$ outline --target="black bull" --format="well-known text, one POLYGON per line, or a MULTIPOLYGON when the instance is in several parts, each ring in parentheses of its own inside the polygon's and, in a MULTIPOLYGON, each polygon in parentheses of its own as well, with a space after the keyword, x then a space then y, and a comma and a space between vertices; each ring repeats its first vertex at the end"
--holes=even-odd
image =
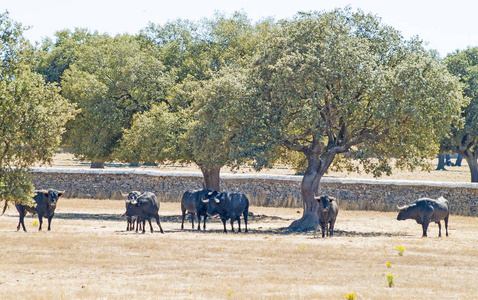
POLYGON ((411 204, 401 207, 397 207, 400 211, 397 217, 397 220, 414 219, 417 223, 422 225, 423 233, 423 237, 427 237, 427 232, 428 226, 430 222, 434 222, 438 224, 439 230, 439 237, 441 237, 441 225, 440 221, 444 220, 446 231, 446 236, 448 236, 448 222, 450 211, 448 202, 445 198, 441 197, 436 200, 428 198, 422 198, 417 200, 411 204))
POLYGON ((186 212, 189 212, 191 215, 192 228, 194 229, 194 215, 196 215, 198 219, 198 226, 197 230, 200 230, 201 216, 203 216, 204 223, 203 226, 203 230, 206 229, 207 209, 208 204, 201 201, 207 199, 209 193, 214 192, 213 190, 207 189, 203 189, 201 190, 189 190, 184 193, 181 200, 182 221, 181 228, 182 230, 184 227, 184 223, 186 212))
POLYGON ((58 200, 58 199, 65 191, 59 191, 52 189, 47 190, 49 191, 41 190, 42 191, 37 190, 33 191, 37 194, 33 198, 37 206, 24 205, 22 204, 16 204, 15 206, 19 213, 19 222, 17 228, 17 232, 21 225, 24 231, 27 231, 24 224, 24 218, 27 212, 33 215, 38 214, 39 224, 39 230, 42 230, 43 217, 46 217, 48 220, 48 230, 51 230, 51 223, 58 200))
POLYGON ((160 223, 159 216, 159 203, 156 198, 154 194, 150 192, 146 192, 142 194, 135 200, 127 202, 125 215, 128 217, 132 217, 137 216, 143 223, 143 233, 145 233, 145 224, 146 220, 148 220, 150 227, 151 232, 153 232, 153 228, 151 223, 151 219, 155 218, 158 225, 161 233, 164 233, 160 223))
POLYGON ((226 226, 226 222, 229 218, 230 220, 232 232, 234 232, 233 222, 236 221, 238 222, 239 232, 241 232, 240 217, 242 213, 245 225, 245 232, 248 232, 247 226, 249 207, 249 201, 247 197, 242 193, 225 192, 219 193, 214 191, 208 194, 208 200, 203 200, 203 202, 208 203, 208 207, 207 212, 210 215, 219 214, 224 226, 224 232, 227 233, 226 226))

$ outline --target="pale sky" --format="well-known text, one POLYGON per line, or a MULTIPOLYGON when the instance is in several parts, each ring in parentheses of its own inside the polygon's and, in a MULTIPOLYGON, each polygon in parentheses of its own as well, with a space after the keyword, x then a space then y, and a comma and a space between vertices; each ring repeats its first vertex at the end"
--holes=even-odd
POLYGON ((290 0, 286 1, 280 0, 273 1, 249 0, 232 1, 224 0, 199 0, 191 1, 169 0, 140 0, 132 1, 118 0, 114 1, 108 0, 0 0, 0 12, 9 11, 11 19, 33 27, 24 34, 33 43, 45 37, 52 37, 56 31, 63 29, 72 29, 79 27, 113 35, 124 33, 136 34, 150 22, 160 24, 180 18, 194 20, 212 16, 216 10, 228 14, 241 9, 254 21, 267 17, 272 17, 276 19, 289 18, 299 11, 324 10, 331 10, 336 7, 342 8, 349 5, 354 9, 359 8, 366 12, 370 12, 382 18, 382 22, 392 26, 401 32, 406 39, 416 35, 428 43, 427 49, 437 49, 442 57, 457 49, 465 49, 469 46, 478 46, 478 0, 456 0, 452 1, 434 0, 404 0, 398 1, 376 0, 290 0))

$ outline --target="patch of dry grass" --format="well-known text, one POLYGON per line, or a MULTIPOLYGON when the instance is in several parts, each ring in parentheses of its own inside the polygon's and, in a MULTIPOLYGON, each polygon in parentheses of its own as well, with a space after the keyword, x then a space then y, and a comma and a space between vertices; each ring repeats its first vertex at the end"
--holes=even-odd
POLYGON ((18 216, 16 209, 9 209, 5 216, 0 217, 0 238, 2 245, 0 256, 0 295, 6 299, 30 298, 35 299, 117 298, 242 299, 344 299, 345 295, 353 292, 360 299, 427 299, 431 298, 450 299, 468 299, 478 294, 475 281, 478 269, 477 234, 478 218, 450 216, 449 238, 437 238, 438 229, 435 224, 429 226, 429 238, 421 238, 421 226, 411 221, 396 221, 396 213, 353 211, 340 211, 336 225, 336 237, 323 239, 314 237, 313 233, 301 234, 285 234, 281 229, 302 215, 298 209, 251 207, 252 216, 249 224, 250 234, 221 234, 222 224, 218 219, 208 223, 206 232, 180 229, 180 203, 162 203, 160 211, 161 222, 166 234, 154 233, 138 234, 125 231, 126 222, 118 217, 124 212, 124 203, 120 201, 80 199, 60 199, 51 232, 38 232, 32 223, 37 219, 26 218, 27 233, 15 232, 18 216), (395 275, 395 285, 389 288, 386 274, 395 275), (402 246, 405 250, 403 256, 398 255, 396 246, 402 246))

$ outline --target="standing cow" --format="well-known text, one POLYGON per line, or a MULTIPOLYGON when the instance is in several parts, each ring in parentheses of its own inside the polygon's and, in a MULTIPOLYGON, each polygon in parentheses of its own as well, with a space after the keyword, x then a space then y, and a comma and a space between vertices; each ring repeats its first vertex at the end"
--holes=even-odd
POLYGON ((332 237, 333 235, 334 226, 337 217, 339 208, 337 203, 334 198, 327 195, 317 197, 313 197, 318 201, 318 210, 317 212, 319 220, 319 225, 321 226, 322 234, 323 239, 326 235, 332 237))
POLYGON ((207 194, 208 199, 202 201, 208 204, 207 213, 210 215, 219 214, 224 226, 224 233, 227 233, 226 226, 226 222, 229 218, 230 220, 232 232, 234 232, 233 222, 237 220, 239 229, 237 230, 241 233, 240 217, 242 213, 245 225, 245 232, 248 232, 247 225, 249 205, 249 201, 245 194, 241 193, 226 192, 218 193, 216 190, 207 194))
MULTIPOLYGON (((121 192, 121 195, 125 198, 125 202, 126 208, 126 210, 129 204, 130 206, 131 201, 135 201, 141 194, 141 192, 137 191, 131 191, 130 193, 126 194, 121 192)), ((134 230, 135 221, 137 224, 137 230, 135 231, 138 231, 139 221, 137 216, 127 216, 127 227, 126 231, 130 231, 134 230)))
POLYGON ((155 218, 158 225, 161 233, 164 233, 160 223, 159 216, 159 203, 156 198, 155 194, 150 192, 146 192, 142 194, 136 199, 127 204, 125 213, 126 217, 131 217, 135 216, 139 218, 143 223, 143 228, 142 232, 145 233, 145 224, 146 220, 148 220, 150 227, 151 232, 153 232, 153 228, 151 222, 151 218, 155 218))
POLYGON ((47 190, 35 190, 36 195, 33 198, 36 204, 36 206, 25 205, 21 204, 14 204, 19 213, 19 222, 17 227, 17 231, 22 227, 25 232, 27 231, 24 224, 24 218, 27 212, 31 213, 33 215, 38 214, 39 224, 39 230, 42 230, 43 217, 46 217, 48 220, 48 230, 51 231, 51 223, 58 200, 58 199, 65 191, 59 191, 52 189, 47 190))
POLYGON ((438 236, 441 237, 441 225, 440 221, 444 220, 446 231, 446 236, 448 236, 448 222, 450 210, 448 201, 445 198, 441 197, 436 200, 428 198, 422 198, 417 200, 409 205, 407 205, 400 207, 396 206, 400 211, 397 217, 397 220, 415 219, 417 223, 422 225, 423 233, 422 237, 427 237, 427 229, 430 222, 434 222, 438 224, 439 230, 438 236))
POLYGON ((181 200, 182 220, 181 229, 184 229, 184 223, 186 212, 187 210, 191 215, 192 229, 194 229, 194 216, 197 216, 198 220, 198 226, 197 230, 200 230, 201 216, 203 216, 204 222, 203 226, 203 230, 206 229, 207 209, 208 204, 202 201, 203 200, 207 199, 209 193, 215 192, 214 190, 206 189, 200 190, 189 190, 184 193, 181 200))

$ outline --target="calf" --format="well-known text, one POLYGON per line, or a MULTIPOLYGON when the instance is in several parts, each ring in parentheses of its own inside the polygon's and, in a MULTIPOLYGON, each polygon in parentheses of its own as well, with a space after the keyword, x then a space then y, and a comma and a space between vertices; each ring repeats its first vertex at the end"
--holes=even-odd
POLYGON ((52 189, 47 190, 49 191, 41 190, 35 190, 36 195, 33 198, 36 204, 35 206, 26 205, 22 204, 15 204, 16 209, 19 213, 19 222, 17 227, 17 231, 22 227, 25 232, 27 231, 24 224, 24 218, 27 212, 31 213, 33 215, 38 214, 39 224, 39 230, 42 230, 43 217, 46 217, 48 220, 48 230, 51 230, 51 223, 58 200, 58 199, 65 191, 59 191, 52 189))
POLYGON ((207 213, 210 215, 219 214, 224 226, 224 233, 227 233, 226 226, 226 222, 229 218, 230 220, 232 232, 234 232, 233 222, 237 220, 239 229, 237 230, 241 233, 240 217, 242 213, 245 225, 245 232, 248 232, 247 225, 249 205, 249 201, 245 194, 241 193, 226 192, 218 193, 216 190, 207 194, 207 199, 202 201, 208 204, 207 213))
POLYGON ((397 217, 397 220, 415 219, 417 223, 422 225, 423 233, 422 237, 427 237, 427 232, 428 226, 430 222, 434 222, 438 224, 439 230, 438 236, 441 237, 441 225, 440 221, 444 220, 446 231, 446 236, 448 236, 448 222, 450 210, 448 201, 445 198, 441 197, 436 200, 428 198, 422 198, 417 200, 409 205, 407 205, 400 207, 396 206, 400 211, 397 217))
POLYGON ((201 216, 203 216, 204 222, 203 226, 203 230, 206 229, 207 209, 208 204, 202 201, 203 200, 207 199, 209 193, 213 192, 213 190, 207 189, 200 190, 189 190, 184 193, 181 200, 182 220, 181 229, 184 229, 184 223, 186 212, 187 210, 191 215, 192 228, 194 229, 194 214, 198 219, 198 226, 197 230, 201 230, 200 229, 201 216))
POLYGON ((334 225, 337 217, 339 208, 337 203, 334 198, 327 195, 317 197, 313 197, 318 201, 318 212, 317 212, 319 220, 319 225, 321 226, 322 234, 323 239, 326 235, 332 237, 333 235, 334 225))
POLYGON ((145 192, 139 196, 136 200, 130 201, 126 206, 126 211, 125 213, 126 217, 130 217, 137 216, 143 223, 143 228, 142 232, 145 233, 145 224, 146 220, 148 220, 150 227, 151 232, 153 232, 153 228, 151 222, 151 218, 155 218, 158 225, 161 233, 164 233, 160 223, 158 211, 159 211, 159 204, 154 194, 150 192, 145 192))

